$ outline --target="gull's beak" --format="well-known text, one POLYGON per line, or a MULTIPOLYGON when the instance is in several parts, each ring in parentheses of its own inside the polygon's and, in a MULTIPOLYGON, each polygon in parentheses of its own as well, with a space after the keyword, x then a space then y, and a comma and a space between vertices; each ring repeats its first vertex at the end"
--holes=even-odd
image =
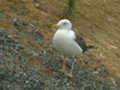
POLYGON ((52 28, 57 30, 58 29, 58 25, 57 24, 53 24, 52 27, 52 28))

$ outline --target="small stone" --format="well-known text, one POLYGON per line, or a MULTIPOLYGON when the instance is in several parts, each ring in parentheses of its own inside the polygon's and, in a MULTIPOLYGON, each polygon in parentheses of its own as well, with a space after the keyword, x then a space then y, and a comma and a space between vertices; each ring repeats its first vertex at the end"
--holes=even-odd
POLYGON ((35 7, 39 7, 39 3, 35 3, 35 7))
POLYGON ((27 2, 29 0, 22 0, 23 2, 27 2))

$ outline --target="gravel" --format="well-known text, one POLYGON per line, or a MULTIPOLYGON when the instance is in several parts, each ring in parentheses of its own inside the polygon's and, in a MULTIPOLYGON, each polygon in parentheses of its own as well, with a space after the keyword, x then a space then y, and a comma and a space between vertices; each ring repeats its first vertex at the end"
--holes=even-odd
MULTIPOLYGON (((50 49, 41 49, 38 54, 34 49, 30 50, 25 49, 24 46, 23 46, 12 37, 9 33, 4 30, 0 29, 0 90, 120 90, 119 86, 114 83, 111 81, 108 82, 99 77, 99 73, 105 73, 106 78, 109 74, 106 69, 101 66, 96 69, 91 68, 87 68, 85 67, 85 63, 80 60, 77 60, 73 72, 73 77, 71 78, 67 76, 59 70, 62 68, 64 57, 63 57, 57 53, 52 54, 53 50, 51 53, 52 48, 48 47, 50 49), (25 58, 30 56, 33 57, 37 56, 39 60, 41 65, 43 65, 47 68, 47 72, 53 73, 54 71, 54 74, 50 75, 47 74, 39 71, 38 67, 33 67, 31 62, 26 61, 25 58), (24 56, 23 54, 24 52, 24 56)), ((34 38, 34 40, 38 41, 37 37, 38 38, 40 43, 40 40, 43 40, 43 36, 40 38, 38 34, 38 31, 33 32, 33 31, 29 32, 25 32, 29 35, 36 35, 38 36, 34 38)), ((70 63, 69 61, 67 66, 69 71, 71 64, 71 62, 70 63)), ((23 25, 22 28, 24 28, 23 25)))

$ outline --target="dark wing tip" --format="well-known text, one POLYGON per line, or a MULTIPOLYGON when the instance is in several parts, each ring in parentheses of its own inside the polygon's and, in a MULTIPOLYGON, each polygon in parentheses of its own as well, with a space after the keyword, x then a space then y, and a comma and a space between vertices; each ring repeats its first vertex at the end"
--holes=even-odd
POLYGON ((75 32, 76 37, 75 40, 79 46, 83 49, 83 54, 86 50, 87 52, 88 47, 87 49, 87 45, 85 41, 82 37, 78 32, 75 32))
POLYGON ((98 47, 91 45, 90 45, 86 47, 89 49, 94 49, 98 47))
POLYGON ((75 40, 78 44, 83 50, 83 54, 84 53, 88 51, 88 49, 94 49, 98 47, 91 45, 87 45, 85 41, 80 34, 81 33, 75 32, 76 37, 75 40))

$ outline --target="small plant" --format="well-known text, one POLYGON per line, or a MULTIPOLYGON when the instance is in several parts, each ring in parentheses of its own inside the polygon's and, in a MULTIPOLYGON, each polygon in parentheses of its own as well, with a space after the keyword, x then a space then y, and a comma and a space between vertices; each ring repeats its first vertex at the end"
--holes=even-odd
POLYGON ((68 0, 68 7, 69 8, 65 9, 65 11, 62 17, 60 18, 66 18, 70 19, 71 14, 72 15, 74 8, 75 0, 68 0))
POLYGON ((68 11, 67 12, 70 17, 72 14, 72 12, 74 8, 74 1, 76 0, 69 0, 68 5, 68 11))

